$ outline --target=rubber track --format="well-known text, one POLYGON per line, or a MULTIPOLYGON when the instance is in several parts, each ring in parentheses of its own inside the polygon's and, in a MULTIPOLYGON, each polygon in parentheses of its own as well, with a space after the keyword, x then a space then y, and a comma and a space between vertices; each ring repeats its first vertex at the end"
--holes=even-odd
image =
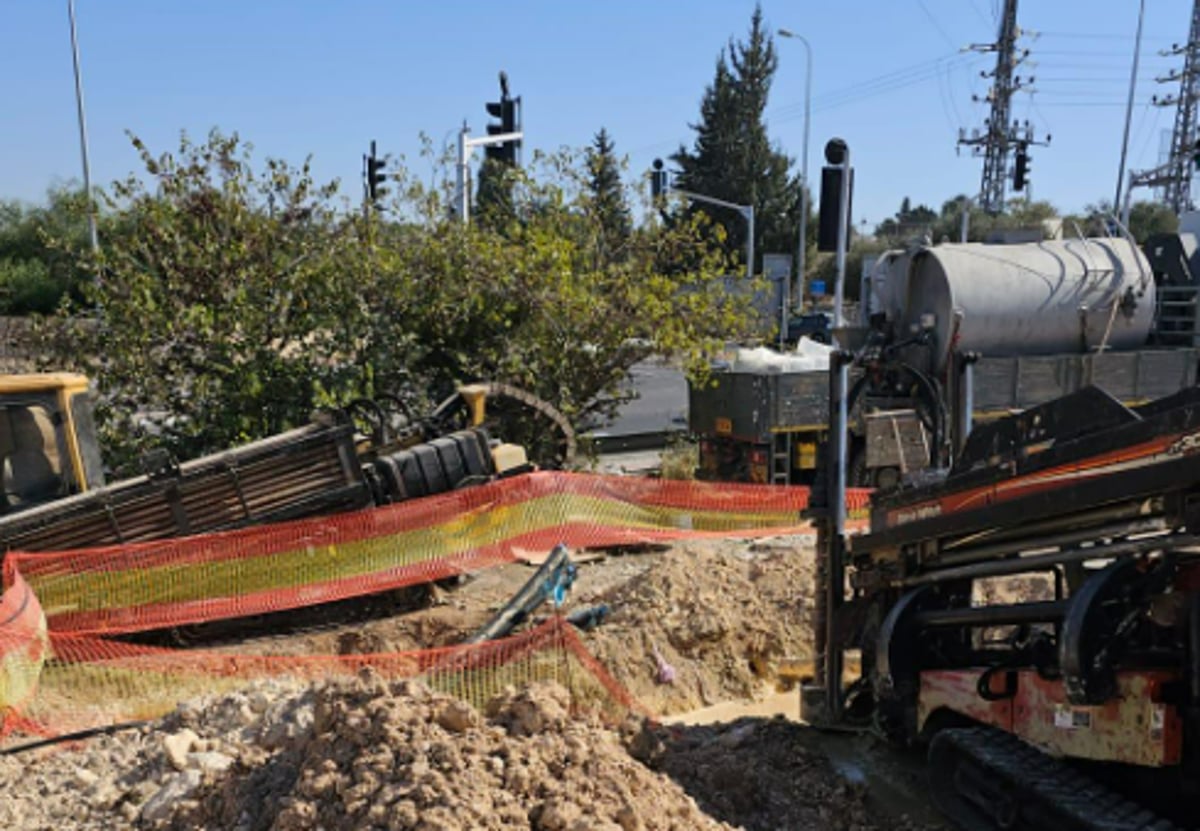
POLYGON ((1051 813, 1061 817, 1055 828, 1083 831, 1180 831, 1179 827, 1131 801, 1061 761, 1040 751, 1010 734, 993 728, 975 727, 946 729, 936 734, 929 750, 932 756, 935 744, 951 744, 956 751, 1016 786, 1024 799, 1037 800, 1051 813))

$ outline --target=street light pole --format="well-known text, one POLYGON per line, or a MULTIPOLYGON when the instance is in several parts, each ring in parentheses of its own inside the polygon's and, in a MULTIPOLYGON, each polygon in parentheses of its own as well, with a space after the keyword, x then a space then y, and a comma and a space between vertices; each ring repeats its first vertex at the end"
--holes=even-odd
POLYGON ((781 37, 797 40, 804 46, 806 57, 805 90, 805 109, 801 166, 801 208, 797 262, 797 286, 794 294, 795 304, 799 310, 802 304, 806 261, 806 229, 809 210, 808 193, 809 186, 808 171, 808 155, 810 124, 812 68, 812 53, 811 46, 805 37, 786 29, 781 29, 777 31, 781 37))
POLYGON ((1139 7, 1139 12, 1131 70, 1129 91, 1126 109, 1124 129, 1116 188, 1116 193, 1113 203, 1113 214, 1117 213, 1121 206, 1121 192, 1124 181, 1131 120, 1135 94, 1140 52, 1145 6, 1145 0, 1141 0, 1139 7))
POLYGON ((753 205, 743 205, 696 193, 678 189, 672 189, 673 192, 692 200, 713 204, 735 210, 748 222, 747 257, 746 267, 747 271, 747 278, 752 279, 754 274, 753 268, 755 252, 754 242, 755 224, 755 214, 753 205))
POLYGON ((97 224, 91 188, 89 156, 78 44, 77 38, 74 0, 67 0, 73 60, 75 88, 81 148, 84 184, 87 206, 91 246, 94 253, 99 251, 97 224))

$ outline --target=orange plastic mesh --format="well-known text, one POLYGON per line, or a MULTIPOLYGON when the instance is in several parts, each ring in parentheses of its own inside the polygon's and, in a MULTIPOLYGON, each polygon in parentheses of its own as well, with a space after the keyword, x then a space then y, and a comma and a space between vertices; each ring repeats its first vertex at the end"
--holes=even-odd
MULTIPOLYGON (((50 735, 164 714, 180 700, 233 689, 257 678, 274 677, 305 681, 355 673, 367 664, 394 677, 419 677, 480 707, 505 686, 550 679, 567 684, 578 702, 618 715, 642 709, 585 649, 574 630, 557 619, 524 635, 476 646, 380 655, 273 657, 153 648, 109 640, 111 635, 277 611, 427 582, 513 560, 521 549, 543 551, 562 541, 572 547, 629 545, 699 536, 755 536, 808 530, 798 515, 808 502, 808 488, 687 482, 542 472, 439 496, 361 512, 173 540, 67 552, 10 554, 5 561, 5 592, 0 602, 0 673, 0 731, 50 735)), ((848 492, 848 508, 860 512, 867 504, 867 491, 848 492)))
MULTIPOLYGON (((81 634, 126 633, 285 610, 429 582, 513 560, 519 549, 544 550, 561 541, 572 547, 636 544, 698 536, 775 534, 805 528, 799 516, 808 499, 808 488, 688 482, 541 472, 465 490, 366 511, 178 539, 76 551, 9 554, 8 563, 27 580, 43 604, 51 631, 81 634)), ((852 492, 847 499, 853 509, 865 503, 865 492, 852 492)))
POLYGON ((36 596, 19 574, 13 574, 11 585, 0 598, 0 732, 5 714, 25 706, 33 698, 48 650, 48 641, 46 620, 36 596))
POLYGON ((259 679, 272 678, 301 685, 319 680, 353 676, 368 666, 388 679, 414 678, 481 708, 507 687, 552 680, 567 687, 577 708, 618 720, 630 713, 649 714, 590 654, 570 625, 557 615, 536 628, 513 637, 479 644, 409 652, 349 655, 268 656, 148 647, 86 636, 51 635, 54 658, 42 673, 37 696, 0 723, 0 739, 7 733, 43 736, 54 736, 96 727, 162 716, 183 700, 231 692, 259 679))

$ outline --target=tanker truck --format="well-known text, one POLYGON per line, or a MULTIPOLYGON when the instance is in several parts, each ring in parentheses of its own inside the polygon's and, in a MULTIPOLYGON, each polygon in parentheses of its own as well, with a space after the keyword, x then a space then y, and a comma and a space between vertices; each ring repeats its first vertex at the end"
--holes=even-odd
MULTIPOLYGON (((1174 330, 1171 346, 1159 344, 1156 276, 1142 251, 1126 238, 1079 239, 1003 245, 976 243, 926 245, 882 255, 870 273, 863 305, 867 318, 838 332, 840 348, 854 352, 848 425, 847 482, 853 486, 890 487, 907 475, 952 458, 975 424, 989 422, 1097 384, 1128 406, 1159 398, 1195 384, 1200 350, 1174 330)), ((689 427, 700 443, 699 478, 784 484, 811 482, 816 467, 818 446, 828 437, 829 383, 828 363, 793 371, 783 356, 776 362, 715 364, 710 380, 689 385, 689 427)))

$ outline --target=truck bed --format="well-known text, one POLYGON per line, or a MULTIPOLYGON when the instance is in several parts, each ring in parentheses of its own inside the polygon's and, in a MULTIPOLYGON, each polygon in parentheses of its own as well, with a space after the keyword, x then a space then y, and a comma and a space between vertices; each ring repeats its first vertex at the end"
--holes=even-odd
POLYGON ((705 385, 689 384, 689 429, 696 435, 722 435, 744 442, 769 443, 772 433, 822 428, 827 423, 829 410, 829 374, 827 370, 788 372, 756 370, 716 372, 705 385))
POLYGON ((1197 383, 1197 368, 1200 363, 1200 350, 1193 348, 1175 348, 1103 353, 981 358, 975 365, 975 409, 977 413, 1022 410, 1061 397, 1092 384, 1102 387, 1117 399, 1127 403, 1135 403, 1160 398, 1197 383))
MULTIPOLYGON (((977 416, 1022 410, 1069 394, 1093 383, 1104 388, 1116 398, 1130 404, 1156 399, 1197 384, 1200 348, 1175 348, 1102 353, 980 358, 975 365, 974 405, 977 416)), ((823 371, 740 370, 715 372, 707 385, 689 384, 689 429, 695 435, 721 435, 740 441, 767 443, 773 433, 825 428, 828 420, 829 372, 823 371)))

